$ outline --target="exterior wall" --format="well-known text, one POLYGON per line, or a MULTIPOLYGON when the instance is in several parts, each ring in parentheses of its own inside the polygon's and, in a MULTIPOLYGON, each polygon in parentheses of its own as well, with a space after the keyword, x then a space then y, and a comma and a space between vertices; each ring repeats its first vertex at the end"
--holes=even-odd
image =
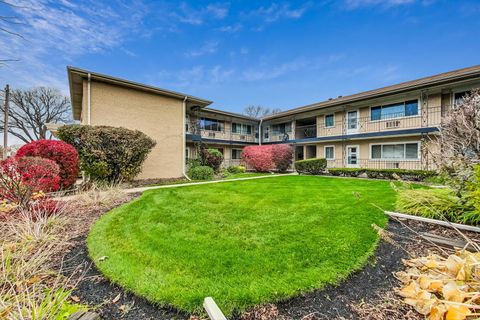
MULTIPOLYGON (((183 119, 182 108, 183 102, 178 99, 170 98, 135 90, 127 89, 114 85, 91 81, 91 125, 107 125, 140 130, 158 142, 145 161, 141 174, 136 179, 182 177, 182 154, 183 144, 182 133, 183 119)), ((82 108, 86 108, 86 84, 84 84, 84 102, 82 108)), ((86 110, 84 110, 81 123, 86 123, 86 110)))

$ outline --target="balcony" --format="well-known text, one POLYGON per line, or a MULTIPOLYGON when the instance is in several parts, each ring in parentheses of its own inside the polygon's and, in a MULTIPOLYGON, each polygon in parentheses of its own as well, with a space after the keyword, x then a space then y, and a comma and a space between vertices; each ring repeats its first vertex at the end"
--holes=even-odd
POLYGON ((347 164, 347 158, 343 159, 327 160, 327 168, 342 168, 349 167, 353 168, 372 169, 395 169, 418 170, 430 170, 434 169, 434 165, 432 162, 424 163, 419 159, 417 160, 405 160, 401 159, 397 160, 393 159, 386 160, 368 159, 357 159, 355 164, 347 164))
POLYGON ((243 133, 233 132, 228 129, 224 129, 219 131, 215 130, 211 130, 199 129, 194 130, 190 126, 187 131, 188 134, 192 134, 201 137, 201 139, 209 139, 239 142, 255 143, 259 141, 255 133, 243 133))

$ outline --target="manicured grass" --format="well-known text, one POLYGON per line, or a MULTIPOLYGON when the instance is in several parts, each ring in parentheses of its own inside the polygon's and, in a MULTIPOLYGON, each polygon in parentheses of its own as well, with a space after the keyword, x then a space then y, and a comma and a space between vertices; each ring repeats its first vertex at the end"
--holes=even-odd
POLYGON ((285 176, 272 178, 153 190, 144 193, 140 198, 105 215, 95 224, 88 238, 89 251, 97 266, 108 278, 141 296, 160 304, 191 312, 201 312, 203 298, 211 295, 226 314, 243 310, 254 305, 282 299, 338 282, 354 270, 361 267, 374 250, 378 237, 371 224, 385 225, 387 219, 381 211, 372 204, 391 210, 395 201, 395 195, 388 181, 376 181, 309 176, 285 176))
POLYGON ((233 179, 246 178, 253 177, 266 176, 270 176, 273 174, 269 173, 265 173, 251 172, 244 172, 246 173, 242 173, 234 174, 230 175, 224 178, 224 180, 229 180, 233 179))

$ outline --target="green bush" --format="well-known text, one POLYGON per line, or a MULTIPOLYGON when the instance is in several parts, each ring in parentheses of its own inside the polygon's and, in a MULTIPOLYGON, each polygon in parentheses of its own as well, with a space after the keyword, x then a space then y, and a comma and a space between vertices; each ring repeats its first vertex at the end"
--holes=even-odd
POLYGON ((238 165, 236 166, 230 166, 227 168, 227 172, 231 174, 235 174, 244 173, 246 172, 246 168, 243 166, 238 165))
POLYGON ((214 169, 209 166, 198 166, 190 169, 188 173, 189 177, 193 180, 212 180, 214 176, 214 169))
POLYGON ((335 176, 356 177, 360 176, 362 174, 366 174, 367 178, 382 179, 395 179, 399 178, 403 180, 414 181, 424 181, 425 179, 434 177, 438 174, 434 171, 417 170, 395 169, 376 169, 354 168, 328 168, 328 173, 335 176))
POLYGON ((322 158, 314 158, 312 159, 300 160, 295 162, 295 169, 296 169, 298 173, 307 174, 317 175, 323 173, 325 170, 327 163, 326 159, 322 158))
POLYGON ((446 219, 452 222, 456 222, 463 223, 465 220, 464 214, 466 213, 466 209, 460 202, 458 197, 449 189, 407 189, 403 190, 399 190, 396 203, 396 208, 399 212, 430 218, 442 220, 446 219))
POLYGON ((155 145, 155 141, 140 131, 118 127, 102 126, 74 125, 68 125, 58 128, 58 137, 62 140, 74 146, 78 152, 80 157, 80 167, 91 180, 102 182, 116 183, 125 180, 130 180, 140 173, 142 165, 148 154, 155 145))
POLYGON ((209 149, 202 149, 201 154, 201 156, 202 164, 210 167, 213 168, 214 172, 218 172, 222 163, 224 158, 222 153, 217 149, 211 148, 207 148, 209 149))
POLYGON ((190 169, 194 167, 201 166, 203 165, 202 162, 203 161, 199 158, 191 158, 186 161, 187 168, 189 168, 190 169))

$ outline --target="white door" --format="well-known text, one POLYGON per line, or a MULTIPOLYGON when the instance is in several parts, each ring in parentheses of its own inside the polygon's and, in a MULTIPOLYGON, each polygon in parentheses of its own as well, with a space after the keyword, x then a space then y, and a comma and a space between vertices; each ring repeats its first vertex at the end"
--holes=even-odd
POLYGON ((358 131, 359 122, 358 119, 358 111, 356 110, 354 111, 348 111, 347 114, 347 125, 346 123, 347 129, 347 133, 354 133, 358 131))
POLYGON ((359 146, 347 146, 346 151, 347 155, 346 162, 347 160, 346 166, 349 167, 358 167, 359 165, 359 146))

